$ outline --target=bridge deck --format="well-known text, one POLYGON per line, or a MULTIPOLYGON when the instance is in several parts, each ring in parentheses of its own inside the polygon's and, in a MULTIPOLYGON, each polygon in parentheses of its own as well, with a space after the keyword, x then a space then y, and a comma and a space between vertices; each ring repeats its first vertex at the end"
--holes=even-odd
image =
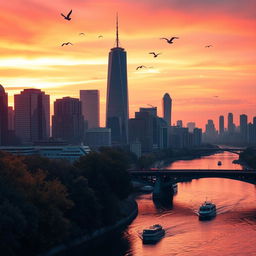
POLYGON ((141 176, 186 176, 184 175, 191 176, 212 176, 210 177, 216 176, 218 177, 223 176, 227 177, 228 176, 232 177, 236 176, 244 176, 253 178, 256 177, 256 170, 240 170, 220 169, 161 169, 157 170, 129 170, 130 175, 141 176))

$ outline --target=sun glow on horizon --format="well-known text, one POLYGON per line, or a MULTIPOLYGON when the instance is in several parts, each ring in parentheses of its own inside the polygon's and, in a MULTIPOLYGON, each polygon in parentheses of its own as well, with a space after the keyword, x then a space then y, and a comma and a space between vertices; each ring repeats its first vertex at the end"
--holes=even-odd
MULTIPOLYGON (((3 1, 2 8, 0 30, 0 69, 1 83, 9 94, 9 102, 13 104, 13 95, 24 88, 41 88, 51 95, 51 104, 58 97, 70 96, 79 97, 79 89, 100 89, 101 125, 104 126, 107 77, 108 53, 115 44, 115 11, 119 11, 121 47, 125 48, 127 55, 130 116, 141 107, 149 103, 159 108, 158 113, 161 117, 162 96, 168 91, 173 100, 173 120, 181 119, 186 123, 193 120, 202 128, 208 119, 214 119, 216 124, 219 115, 232 112, 237 116, 243 113, 249 114, 249 122, 255 114, 256 104, 256 56, 255 52, 256 38, 255 30, 256 20, 251 3, 247 5, 242 1, 237 1, 235 7, 226 1, 214 4, 207 1, 192 1, 185 5, 177 1, 125 1, 105 0, 95 1, 89 0, 85 2, 78 0, 72 1, 73 14, 70 22, 63 19, 60 15, 60 10, 70 10, 69 2, 44 0, 45 1, 26 0, 26 9, 20 1, 14 0, 11 5, 3 1), (172 45, 159 38, 173 36, 180 37, 172 45), (156 59, 148 53, 153 51, 161 53, 156 59), (62 47, 61 43, 70 41, 74 44, 62 47), (147 69, 135 70, 139 65, 145 65, 147 69), (209 49, 205 45, 213 45, 209 49)), ((255 7, 256 0, 251 0, 255 7)))

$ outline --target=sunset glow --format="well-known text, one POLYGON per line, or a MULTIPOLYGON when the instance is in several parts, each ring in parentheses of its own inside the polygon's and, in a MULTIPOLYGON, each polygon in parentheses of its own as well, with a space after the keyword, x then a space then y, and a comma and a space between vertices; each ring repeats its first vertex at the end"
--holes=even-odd
POLYGON ((121 45, 127 52, 130 118, 141 107, 151 104, 158 107, 158 115, 162 115, 162 98, 165 92, 169 93, 173 100, 173 120, 182 119, 185 124, 190 121, 194 121, 202 128, 209 118, 217 122, 218 116, 222 114, 226 116, 228 112, 233 112, 237 123, 240 114, 246 113, 250 120, 256 113, 256 49, 256 17, 255 12, 256 0, 221 0, 216 1, 202 0, 174 0, 168 1, 158 0, 71 0, 13 0, 2 2, 0 17, 0 83, 5 87, 9 97, 9 104, 13 106, 13 95, 20 92, 23 88, 39 88, 51 95, 51 104, 57 98, 66 96, 79 97, 79 89, 100 89, 101 125, 105 124, 108 53, 115 43, 115 14, 119 12, 121 45), (71 8, 73 10, 71 22, 64 20, 59 13, 68 13, 71 8), (172 44, 168 44, 160 37, 180 37, 172 44), (163 53, 156 58, 148 54, 151 51, 163 53), (135 71, 140 64, 151 68, 135 71), (71 41, 74 45, 61 46, 61 43, 71 41), (214 47, 205 48, 206 44, 214 47), (86 35, 79 35, 82 31, 86 35), (103 38, 97 37, 103 34, 103 38))

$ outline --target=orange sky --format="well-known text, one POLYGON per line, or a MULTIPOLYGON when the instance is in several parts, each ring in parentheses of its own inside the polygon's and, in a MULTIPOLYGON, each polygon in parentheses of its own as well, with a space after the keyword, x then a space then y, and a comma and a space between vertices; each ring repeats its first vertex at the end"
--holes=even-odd
POLYGON ((256 0, 146 0, 39 0, 13 0, 1 2, 0 25, 0 82, 8 92, 10 105, 13 105, 13 95, 25 88, 40 88, 51 95, 51 101, 64 96, 79 97, 79 89, 99 89, 101 97, 101 125, 105 124, 105 112, 108 51, 114 46, 115 34, 115 13, 119 11, 121 46, 126 49, 128 56, 128 77, 130 118, 138 108, 150 104, 158 107, 158 114, 162 115, 161 100, 165 92, 169 93, 173 100, 173 122, 181 118, 185 124, 190 121, 194 121, 202 128, 209 118, 216 120, 220 114, 234 113, 236 123, 241 113, 249 114, 249 122, 256 113, 256 32, 256 16, 255 12, 256 0), (159 38, 179 35, 180 39, 169 45, 159 38), (66 21, 60 16, 60 12, 67 13, 73 8, 72 21, 66 21), (152 69, 136 71, 138 65, 154 66, 152 69), (155 59, 148 54, 149 50, 163 53, 155 59), (61 47, 62 42, 71 41, 75 46, 61 47), (213 48, 204 48, 209 44, 213 44, 213 48), (84 32, 86 36, 79 36, 79 32, 84 32), (101 39, 97 38, 101 33, 105 37, 101 39))

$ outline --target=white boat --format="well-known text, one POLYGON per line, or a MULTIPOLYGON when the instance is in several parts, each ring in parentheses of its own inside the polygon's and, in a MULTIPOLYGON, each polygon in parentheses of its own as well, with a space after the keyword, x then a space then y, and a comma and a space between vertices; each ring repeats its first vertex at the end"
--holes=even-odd
POLYGON ((219 160, 217 164, 219 165, 217 166, 219 166, 223 165, 222 164, 221 160, 220 162, 219 160))
POLYGON ((216 205, 210 202, 205 201, 200 207, 198 212, 199 216, 199 220, 205 220, 210 219, 216 216, 216 205))
POLYGON ((155 243, 159 241, 165 234, 165 230, 163 229, 161 225, 157 224, 154 225, 148 228, 143 230, 142 239, 143 237, 143 243, 155 243))

